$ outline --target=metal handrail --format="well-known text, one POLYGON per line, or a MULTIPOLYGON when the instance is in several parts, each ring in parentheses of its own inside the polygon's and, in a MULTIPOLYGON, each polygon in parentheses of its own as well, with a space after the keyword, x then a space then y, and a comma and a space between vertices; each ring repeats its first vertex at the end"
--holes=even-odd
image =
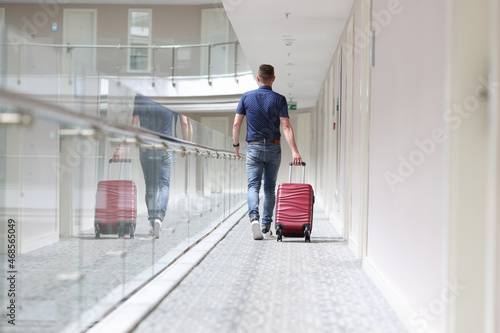
POLYGON ((0 45, 11 46, 39 46, 61 48, 109 48, 116 49, 137 48, 160 49, 188 48, 195 47, 206 47, 210 46, 214 47, 217 46, 235 44, 239 44, 239 41, 228 41, 230 42, 212 43, 195 44, 175 45, 136 45, 123 45, 119 44, 115 45, 95 44, 97 45, 75 44, 68 43, 66 44, 55 44, 33 43, 0 43, 0 45))
POLYGON ((16 93, 0 88, 0 97, 18 105, 17 113, 20 117, 15 117, 11 114, 4 114, 0 113, 0 115, 6 115, 5 119, 15 121, 6 121, 6 123, 16 123, 27 124, 31 123, 33 117, 62 123, 79 124, 87 128, 77 130, 71 133, 75 135, 92 136, 100 137, 103 134, 110 134, 124 137, 116 141, 127 143, 135 143, 143 148, 147 148, 164 149, 170 151, 201 155, 208 157, 218 158, 223 157, 234 159, 238 159, 233 151, 216 149, 145 129, 117 123, 105 119, 83 114, 77 113, 59 105, 31 97, 29 95, 16 93), (36 114, 22 108, 27 106, 37 109, 36 114))

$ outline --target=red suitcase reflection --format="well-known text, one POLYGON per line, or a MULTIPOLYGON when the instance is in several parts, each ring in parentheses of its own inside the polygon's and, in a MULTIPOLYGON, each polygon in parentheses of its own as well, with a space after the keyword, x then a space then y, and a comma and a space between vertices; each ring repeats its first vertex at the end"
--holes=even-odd
MULTIPOLYGON (((136 208, 137 204, 136 199, 136 186, 133 180, 105 180, 98 183, 96 199, 95 220, 95 237, 100 239, 100 234, 118 234, 118 237, 124 237, 125 234, 129 234, 130 238, 134 238, 136 223, 136 208)), ((123 161, 130 163, 130 160, 123 161)))

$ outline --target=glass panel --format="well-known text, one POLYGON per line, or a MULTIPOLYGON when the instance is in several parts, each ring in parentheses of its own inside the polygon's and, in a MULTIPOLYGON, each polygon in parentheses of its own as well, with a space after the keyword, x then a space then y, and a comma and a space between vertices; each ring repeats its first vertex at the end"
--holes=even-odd
POLYGON ((230 44, 223 43, 221 44, 216 44, 211 48, 210 61, 211 66, 210 71, 211 75, 223 75, 229 73, 229 52, 230 44))
POLYGON ((235 69, 232 73, 246 73, 251 72, 251 70, 246 59, 240 44, 236 42, 235 47, 236 57, 236 64, 235 69))
MULTIPOLYGON (((20 45, 14 44, 0 46, 1 85, 9 92, 0 91, 0 114, 11 114, 11 118, 0 116, 0 219, 0 245, 5 255, 1 256, 0 265, 11 268, 4 270, 0 284, 3 291, 13 283, 16 290, 16 297, 0 292, 0 304, 15 304, 16 330, 24 332, 38 331, 55 332, 62 331, 83 332, 185 251, 189 247, 219 224, 236 209, 245 203, 244 161, 232 159, 231 139, 204 126, 181 114, 163 110, 171 115, 171 129, 162 133, 152 133, 140 123, 132 127, 137 92, 120 83, 120 78, 103 76, 71 61, 71 50, 40 45, 20 45), (150 234, 150 214, 145 169, 168 183, 168 204, 158 240, 150 234), (118 148, 124 163, 110 163, 118 148), (11 233, 15 239, 11 263, 8 248, 11 233), (124 194, 135 185, 135 194, 124 194), (169 168, 170 172, 161 173, 162 168, 169 168), (119 186, 110 188, 110 180, 119 186), (25 118, 18 117, 18 112, 25 113, 25 118)), ((147 99, 152 114, 159 108, 165 108, 147 99)), ((12 328, 7 320, 0 323, 0 332, 12 328)), ((112 50, 123 55, 123 51, 112 50)))

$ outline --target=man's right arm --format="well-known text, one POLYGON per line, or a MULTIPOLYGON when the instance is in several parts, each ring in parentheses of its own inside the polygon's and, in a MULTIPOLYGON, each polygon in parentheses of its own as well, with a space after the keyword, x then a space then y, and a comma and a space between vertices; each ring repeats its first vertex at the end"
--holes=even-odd
POLYGON ((234 147, 236 155, 239 159, 241 157, 239 153, 239 141, 240 131, 241 127, 244 117, 244 115, 236 113, 235 116, 233 127, 233 145, 238 145, 238 146, 234 147))
MULTIPOLYGON (((129 146, 127 144, 121 143, 120 143, 115 152, 112 158, 113 162, 120 162, 122 155, 123 150, 127 151, 129 150, 129 146)), ((139 122, 139 117, 138 115, 134 115, 132 119, 131 125, 135 127, 137 127, 139 122)))
POLYGON ((288 117, 280 117, 281 127, 282 125, 283 132, 292 152, 292 163, 295 165, 301 165, 302 163, 302 159, 298 151, 294 136, 294 132, 288 117))

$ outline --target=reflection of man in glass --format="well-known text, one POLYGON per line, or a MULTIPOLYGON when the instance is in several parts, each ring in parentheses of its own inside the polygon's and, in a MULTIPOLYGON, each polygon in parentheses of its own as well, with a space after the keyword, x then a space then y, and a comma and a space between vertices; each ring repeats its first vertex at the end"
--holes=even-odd
MULTIPOLYGON (((140 149, 140 159, 145 181, 146 191, 145 198, 148 211, 148 220, 151 226, 150 233, 157 238, 160 238, 161 224, 165 216, 169 199, 169 195, 172 155, 161 149, 140 149)), ((177 118, 177 114, 169 109, 139 94, 135 96, 132 125, 137 126, 139 122, 141 128, 172 136, 172 124, 177 118)), ((113 157, 113 161, 119 161, 123 147, 119 147, 113 157)))

